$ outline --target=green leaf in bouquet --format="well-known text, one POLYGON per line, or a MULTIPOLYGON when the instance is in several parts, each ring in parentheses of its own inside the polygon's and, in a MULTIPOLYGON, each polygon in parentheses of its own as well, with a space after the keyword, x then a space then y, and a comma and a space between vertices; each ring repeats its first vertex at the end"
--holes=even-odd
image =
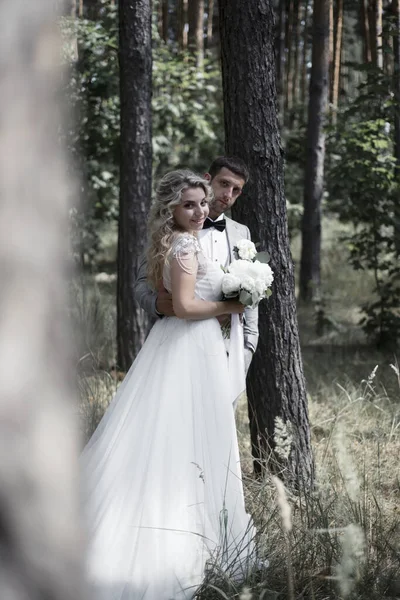
POLYGON ((240 291, 239 300, 244 306, 250 306, 253 302, 252 298, 252 294, 245 290, 240 291))
POLYGON ((258 253, 257 253, 254 259, 262 263, 268 263, 270 259, 270 256, 268 252, 267 251, 263 251, 258 253))
POLYGON ((272 295, 272 290, 269 288, 268 288, 265 293, 265 297, 268 298, 272 295))

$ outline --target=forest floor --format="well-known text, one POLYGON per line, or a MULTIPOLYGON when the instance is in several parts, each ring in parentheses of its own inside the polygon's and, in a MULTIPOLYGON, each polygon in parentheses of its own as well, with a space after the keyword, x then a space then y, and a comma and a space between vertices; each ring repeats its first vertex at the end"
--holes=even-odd
MULTIPOLYGON (((354 270, 347 264, 345 244, 339 240, 343 226, 330 222, 325 224, 322 254, 323 310, 319 315, 318 332, 315 307, 297 307, 317 476, 316 488, 312 493, 288 494, 287 501, 291 511, 291 531, 285 531, 277 501, 277 491, 270 476, 256 483, 252 476, 246 397, 242 399, 236 412, 247 504, 257 524, 259 544, 271 564, 265 573, 249 579, 244 589, 229 581, 214 581, 200 596, 205 599, 218 598, 253 600, 353 598, 361 599, 400 598, 400 379, 396 357, 393 353, 380 351, 369 345, 359 325, 361 305, 372 296, 373 281, 372 274, 354 270)), ((117 378, 108 371, 115 359, 115 232, 108 232, 104 237, 103 255, 96 275, 82 275, 73 288, 72 314, 82 342, 77 358, 85 374, 80 380, 86 436, 92 431, 118 384, 117 378)), ((296 270, 299 261, 300 243, 298 237, 291 243, 296 270)))

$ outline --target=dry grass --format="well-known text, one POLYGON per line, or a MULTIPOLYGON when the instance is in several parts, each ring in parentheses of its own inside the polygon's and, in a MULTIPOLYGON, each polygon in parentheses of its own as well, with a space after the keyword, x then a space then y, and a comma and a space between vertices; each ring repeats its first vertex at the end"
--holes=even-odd
MULTIPOLYGON (((371 276, 367 273, 356 273, 345 264, 345 249, 335 240, 342 226, 330 223, 324 227, 325 242, 323 257, 325 312, 328 317, 324 332, 317 335, 313 308, 299 307, 299 318, 304 366, 307 383, 313 446, 317 468, 317 486, 312 492, 295 495, 278 493, 276 486, 267 473, 263 481, 255 481, 252 476, 246 398, 240 402, 237 413, 238 434, 243 466, 246 501, 257 525, 260 554, 268 557, 269 567, 256 572, 240 585, 218 574, 208 579, 199 596, 202 600, 226 599, 257 600, 320 600, 350 598, 357 600, 400 599, 400 468, 400 379, 396 367, 396 357, 379 352, 368 346, 358 324, 359 306, 371 292, 371 276), (286 526, 282 520, 282 506, 285 512, 286 526), (291 528, 286 525, 290 510, 291 528)), ((86 298, 94 298, 89 310, 82 302, 78 312, 80 323, 88 330, 90 368, 83 369, 80 381, 86 424, 85 434, 89 435, 115 390, 116 382, 104 369, 96 370, 94 365, 107 361, 113 352, 105 341, 113 327, 102 327, 102 314, 110 318, 110 301, 96 308, 99 295, 86 292, 86 298)), ((103 284, 102 297, 110 297, 114 287, 103 284)), ((296 239, 293 248, 296 262, 300 248, 296 239)))

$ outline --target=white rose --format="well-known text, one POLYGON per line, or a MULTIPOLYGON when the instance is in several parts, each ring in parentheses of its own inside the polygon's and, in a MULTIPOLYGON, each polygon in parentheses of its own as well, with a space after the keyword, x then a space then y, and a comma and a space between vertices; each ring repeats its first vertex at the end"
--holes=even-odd
POLYGON ((247 276, 249 273, 249 267, 253 264, 246 260, 238 259, 239 260, 234 260, 229 266, 227 271, 233 275, 234 275, 240 279, 244 276, 247 276))
POLYGON ((241 283, 239 278, 229 273, 227 273, 223 276, 222 283, 222 292, 226 295, 230 295, 234 293, 239 291, 240 286, 240 282, 241 283))
POLYGON ((270 287, 274 279, 272 271, 270 267, 267 263, 262 263, 258 261, 254 262, 250 263, 249 262, 247 272, 246 274, 256 280, 259 279, 263 281, 264 285, 264 289, 270 287))
POLYGON ((258 294, 262 295, 265 293, 266 287, 263 280, 261 279, 257 279, 255 282, 255 290, 258 294))
POLYGON ((254 243, 247 239, 241 239, 236 245, 238 252, 239 259, 243 259, 249 261, 253 260, 257 253, 256 247, 255 247, 254 243))
POLYGON ((241 287, 250 293, 253 293, 255 290, 255 282, 253 278, 248 276, 243 276, 241 282, 241 287))

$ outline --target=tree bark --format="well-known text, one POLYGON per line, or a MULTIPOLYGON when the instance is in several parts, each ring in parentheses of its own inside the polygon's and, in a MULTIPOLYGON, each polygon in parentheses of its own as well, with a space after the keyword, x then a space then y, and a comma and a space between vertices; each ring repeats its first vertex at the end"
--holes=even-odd
POLYGON ((302 59, 301 78, 301 92, 300 101, 302 105, 302 122, 304 122, 306 117, 307 109, 306 103, 307 93, 307 61, 308 39, 308 34, 309 30, 308 23, 308 0, 305 0, 304 9, 304 18, 303 41, 302 59))
POLYGON ((286 50, 285 42, 286 20, 286 0, 278 0, 278 9, 279 13, 278 22, 278 28, 276 34, 276 75, 279 104, 279 113, 282 124, 284 122, 285 104, 285 85, 284 81, 285 67, 285 48, 286 50))
POLYGON ((208 8, 207 29, 207 47, 209 50, 212 46, 213 42, 213 22, 215 5, 214 0, 208 0, 208 8))
POLYGON ((321 214, 321 204, 324 186, 325 133, 324 128, 327 110, 328 92, 329 54, 329 0, 315 0, 313 16, 313 36, 311 78, 310 82, 305 179, 304 194, 304 210, 302 222, 302 242, 300 280, 300 298, 308 302, 319 295, 320 281, 321 214))
POLYGON ((152 156, 151 145, 151 105, 152 75, 151 42, 151 11, 150 0, 120 0, 119 13, 120 37, 119 59, 120 63, 121 129, 120 202, 118 253, 117 324, 118 366, 124 370, 128 370, 143 343, 148 330, 148 318, 135 302, 133 288, 137 270, 137 261, 144 248, 146 237, 147 218, 151 197, 152 156))
POLYGON ((383 36, 382 38, 383 30, 383 9, 382 0, 376 0, 376 11, 375 15, 376 23, 376 40, 377 64, 378 68, 383 69, 383 36))
POLYGON ((196 65, 200 68, 203 62, 204 56, 204 0, 189 0, 188 7, 188 21, 189 25, 188 36, 188 49, 196 56, 196 65))
POLYGON ((292 84, 292 91, 293 105, 297 113, 299 94, 299 88, 300 70, 299 57, 300 53, 299 51, 300 43, 299 45, 300 37, 300 27, 301 23, 300 18, 300 0, 295 0, 294 5, 294 20, 293 24, 294 36, 294 64, 292 72, 293 73, 292 84))
POLYGON ((371 38, 369 29, 368 8, 368 0, 360 0, 360 14, 362 35, 363 45, 363 49, 364 63, 370 63, 372 59, 371 50, 371 38))
POLYGON ((331 100, 332 104, 332 123, 335 125, 337 121, 337 115, 339 99, 339 89, 340 77, 341 57, 342 43, 343 21, 343 0, 337 0, 337 9, 336 30, 334 54, 333 73, 332 92, 332 96, 331 100))
MULTIPOLYGON (((393 0, 392 5, 392 10, 394 19, 393 38, 393 85, 395 102, 394 105, 394 153, 396 160, 396 179, 400 183, 400 0, 393 0)), ((395 201, 394 209, 396 216, 396 221, 395 244, 397 255, 400 256, 400 204, 397 198, 395 201)))
POLYGON ((67 315, 68 281, 71 274, 68 259, 68 222, 69 200, 78 192, 68 176, 66 155, 58 134, 65 129, 60 101, 62 88, 61 45, 53 0, 42 0, 38 3, 21 0, 2 0, 0 7, 0 107, 2 118, 0 142, 0 269, 2 276, 0 299, 0 358, 2 369, 0 384, 0 596, 8 600, 76 600, 84 597, 82 537, 79 510, 79 444, 75 417, 77 410, 72 371, 70 325, 67 315))
POLYGON ((168 4, 168 0, 159 0, 158 9, 158 30, 160 38, 165 42, 168 42, 168 27, 169 23, 168 4))
POLYGON ((178 29, 177 36, 179 48, 184 51, 187 49, 188 43, 187 27, 188 17, 188 0, 177 0, 178 6, 177 25, 178 29))
POLYGON ((377 49, 377 0, 368 0, 367 9, 368 25, 370 42, 371 56, 371 61, 373 65, 377 66, 378 62, 377 49))
POLYGON ((261 304, 259 321, 260 335, 259 345, 251 366, 248 381, 249 414, 255 470, 259 474, 269 457, 269 449, 274 447, 275 418, 279 416, 293 429, 294 439, 285 475, 291 485, 308 485, 312 482, 314 470, 310 439, 305 383, 303 374, 294 291, 294 275, 288 235, 285 198, 283 184, 283 160, 277 113, 276 72, 274 49, 274 19, 272 3, 267 0, 219 0, 221 49, 226 143, 226 154, 241 157, 250 167, 251 179, 233 210, 233 217, 249 226, 254 242, 260 242, 271 255, 271 266, 275 275, 272 296, 261 304))
POLYGON ((293 69, 293 22, 294 4, 294 0, 288 0, 288 13, 286 21, 286 40, 285 45, 287 49, 286 74, 286 88, 284 113, 285 115, 285 122, 286 126, 290 126, 290 116, 293 105, 292 71, 293 69))

